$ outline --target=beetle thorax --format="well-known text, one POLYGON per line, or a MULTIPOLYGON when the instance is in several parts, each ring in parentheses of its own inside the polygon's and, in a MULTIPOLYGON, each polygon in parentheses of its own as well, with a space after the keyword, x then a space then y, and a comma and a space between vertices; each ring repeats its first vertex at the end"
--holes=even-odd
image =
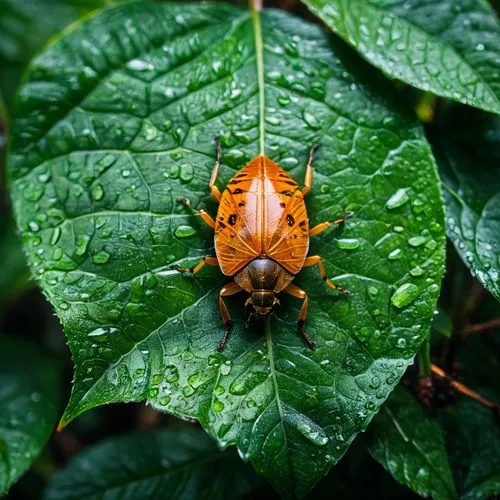
MULTIPOLYGON (((294 278, 294 276, 273 260, 264 257, 255 259, 251 262, 241 271, 234 277, 234 281, 246 291, 250 293, 255 292, 271 292, 278 293, 284 289, 294 278)), ((265 300, 263 295, 262 300, 265 300)))

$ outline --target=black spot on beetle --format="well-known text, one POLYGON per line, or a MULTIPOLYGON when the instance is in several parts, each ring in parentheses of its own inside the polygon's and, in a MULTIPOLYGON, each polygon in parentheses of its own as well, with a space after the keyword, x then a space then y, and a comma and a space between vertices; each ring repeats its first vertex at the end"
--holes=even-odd
POLYGON ((291 214, 287 214, 286 218, 289 226, 293 226, 295 224, 295 220, 293 216, 291 214))
POLYGON ((233 191, 232 190, 232 194, 240 194, 244 192, 241 188, 238 188, 233 191))
POLYGON ((219 222, 219 227, 222 227, 220 228, 225 229, 227 227, 226 224, 222 223, 224 222, 219 222))
POLYGON ((291 197, 293 193, 289 190, 284 190, 279 193, 282 194, 286 196, 291 197))
POLYGON ((229 184, 233 185, 242 182, 242 180, 240 180, 234 179, 230 181, 229 184))
POLYGON ((291 180, 284 180, 286 181, 281 181, 284 183, 292 186, 296 186, 298 184, 295 181, 291 180))
POLYGON ((285 208, 286 206, 287 205, 283 202, 281 202, 280 205, 281 208, 285 208))
POLYGON ((236 224, 237 216, 236 214, 230 214, 228 221, 231 226, 234 226, 236 224))
POLYGON ((239 207, 242 207, 246 205, 245 201, 240 201, 238 204, 239 207))
POLYGON ((300 226, 302 227, 303 226, 306 224, 306 221, 304 220, 300 222, 299 225, 300 226))

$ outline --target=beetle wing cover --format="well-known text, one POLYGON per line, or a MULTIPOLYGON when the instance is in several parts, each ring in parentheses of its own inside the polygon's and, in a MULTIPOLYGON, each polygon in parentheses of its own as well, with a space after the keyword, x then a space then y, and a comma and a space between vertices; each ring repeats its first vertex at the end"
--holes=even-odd
POLYGON ((222 195, 217 216, 215 228, 215 245, 220 267, 223 273, 230 276, 234 275, 252 260, 260 255, 262 247, 260 235, 261 225, 260 217, 261 209, 259 186, 248 167, 252 166, 252 161, 231 179, 222 195))
POLYGON ((301 270, 309 247, 309 230, 307 214, 302 192, 298 185, 287 173, 271 160, 263 156, 258 156, 250 162, 231 179, 222 195, 216 221, 215 232, 215 240, 216 250, 222 272, 231 276, 235 274, 256 257, 266 255, 280 264, 288 271, 295 274, 301 270))
POLYGON ((281 213, 277 222, 270 220, 268 225, 269 229, 265 242, 264 250, 267 255, 281 265, 288 271, 293 274, 297 273, 302 269, 304 261, 309 249, 309 224, 305 204, 301 190, 297 187, 292 193, 291 196, 287 194, 276 193, 269 197, 268 203, 269 207, 268 214, 268 219, 275 217, 272 208, 276 202, 280 203, 281 213), (284 208, 281 207, 285 204, 284 208))

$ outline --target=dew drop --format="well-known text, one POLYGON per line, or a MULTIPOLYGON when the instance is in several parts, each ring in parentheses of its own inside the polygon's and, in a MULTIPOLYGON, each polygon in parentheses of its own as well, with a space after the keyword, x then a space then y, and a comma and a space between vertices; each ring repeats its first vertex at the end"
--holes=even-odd
POLYGON ((98 201, 102 199, 104 195, 104 190, 102 186, 103 185, 97 184, 91 189, 92 198, 97 201, 98 201))
POLYGON ((192 165, 184 164, 180 166, 180 179, 185 182, 189 182, 193 179, 194 175, 194 169, 192 165))
POLYGON ((425 243, 426 239, 425 237, 421 236, 417 236, 410 238, 408 241, 409 245, 416 247, 420 246, 425 243))
POLYGON ((388 259, 393 260, 398 259, 400 258, 402 254, 401 249, 397 248, 398 249, 395 249, 388 254, 388 259))
POLYGON ((394 209, 399 207, 403 205, 409 201, 409 197, 406 189, 404 188, 400 188, 390 197, 385 206, 389 209, 394 209))
POLYGON ((361 245, 359 239, 355 238, 342 238, 344 239, 339 239, 336 241, 336 245, 339 249, 348 250, 352 250, 357 248, 361 245))
POLYGON ((95 264, 104 264, 108 262, 110 258, 110 254, 103 250, 95 254, 92 259, 95 264))
POLYGON ((55 245, 59 240, 61 235, 61 229, 58 225, 53 231, 51 236, 50 243, 51 245, 55 245))
POLYGON ((77 235, 76 242, 75 255, 79 256, 83 256, 86 252, 90 241, 90 237, 89 236, 84 234, 77 235))
POLYGON ((214 400, 213 407, 214 411, 219 412, 220 412, 224 409, 224 405, 221 401, 217 400, 215 402, 214 400))
POLYGON ((394 293, 391 298, 391 301, 393 305, 399 308, 402 308, 407 306, 411 303, 418 297, 419 293, 418 287, 411 283, 407 283, 400 286, 394 293))
POLYGON ((186 225, 181 225, 176 228, 174 233, 176 237, 183 238, 188 237, 193 235, 197 232, 196 231, 193 227, 186 225))
POLYGON ((30 229, 32 232, 36 232, 40 230, 40 226, 34 221, 30 221, 28 225, 30 229))
POLYGON ((311 129, 317 130, 322 127, 320 123, 313 114, 307 111, 303 111, 303 118, 306 123, 311 129))

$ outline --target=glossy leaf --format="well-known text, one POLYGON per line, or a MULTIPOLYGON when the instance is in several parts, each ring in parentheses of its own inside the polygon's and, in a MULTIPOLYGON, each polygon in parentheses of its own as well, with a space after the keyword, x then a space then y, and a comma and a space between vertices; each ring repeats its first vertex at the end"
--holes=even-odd
POLYGON ((237 455, 226 451, 220 451, 212 439, 202 432, 188 428, 173 428, 126 435, 112 438, 87 449, 71 460, 69 464, 53 477, 44 495, 44 500, 80 500, 100 498, 140 498, 145 500, 206 498, 229 499, 239 499, 248 493, 257 485, 258 479, 250 466, 241 461, 237 455))
POLYGON ((442 432, 437 422, 428 416, 419 402, 409 393, 404 389, 400 387, 393 392, 370 426, 367 435, 370 453, 399 482, 406 485, 423 497, 431 497, 436 500, 457 498, 452 475, 445 448, 442 432))
POLYGON ((491 7, 483 0, 444 0, 436 1, 416 0, 302 0, 304 4, 328 26, 357 50, 367 60, 390 76, 425 91, 489 111, 500 113, 500 25, 491 7))
POLYGON ((475 116, 455 108, 450 113, 440 118, 442 132, 434 134, 435 149, 444 186, 443 192, 445 201, 447 218, 446 231, 462 259, 476 277, 496 298, 500 300, 500 170, 500 118, 478 112, 475 116))
MULTIPOLYGON (((460 493, 460 498, 466 500, 479 500, 491 498, 500 493, 500 430, 497 419, 492 411, 483 407, 474 401, 462 399, 456 407, 450 407, 442 417, 451 461, 460 493)), ((482 395, 498 400, 498 396, 491 392, 480 390, 482 395)))
POLYGON ((9 0, 0 0, 0 68, 0 90, 5 93, 6 102, 10 104, 16 87, 21 77, 22 71, 33 55, 40 50, 53 34, 59 32, 72 22, 91 11, 111 3, 111 0, 31 0, 27 1, 9 0))
POLYGON ((34 62, 18 98, 10 163, 14 206, 33 270, 64 324, 75 363, 75 386, 62 425, 94 406, 111 402, 147 400, 153 407, 186 418, 197 418, 221 446, 234 445, 286 495, 304 495, 341 456, 359 431, 363 430, 405 370, 429 328, 443 270, 444 221, 436 168, 419 124, 392 97, 393 89, 341 42, 333 40, 318 27, 279 11, 266 11, 260 16, 220 4, 130 4, 106 11, 65 35, 34 62), (207 187, 215 158, 214 135, 222 136, 223 162, 218 183, 221 188, 238 169, 262 150, 301 181, 311 145, 319 143, 314 188, 307 201, 312 224, 352 210, 354 215, 345 226, 312 238, 310 254, 321 253, 329 277, 353 293, 347 298, 324 287, 317 269, 305 269, 296 281, 311 294, 307 327, 319 346, 312 352, 296 331, 298 300, 281 296, 282 308, 266 329, 259 322, 246 330, 243 325, 244 296, 235 296, 227 301, 236 326, 223 354, 215 350, 223 332, 216 298, 224 280, 217 270, 206 268, 195 278, 178 274, 174 266, 195 264, 205 255, 213 254, 213 233, 176 199, 183 197, 216 215, 207 187))
POLYGON ((44 446, 54 428, 58 414, 58 369, 54 361, 43 355, 32 345, 20 340, 0 335, 0 495, 5 494, 9 488, 25 471, 37 457, 44 446))

